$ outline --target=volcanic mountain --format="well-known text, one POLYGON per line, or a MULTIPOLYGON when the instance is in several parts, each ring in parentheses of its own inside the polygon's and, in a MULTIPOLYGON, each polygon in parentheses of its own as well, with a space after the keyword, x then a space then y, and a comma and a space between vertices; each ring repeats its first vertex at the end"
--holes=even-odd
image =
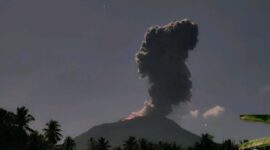
POLYGON ((143 117, 139 117, 129 120, 120 121, 112 123, 103 124, 96 126, 76 137, 75 138, 76 146, 76 150, 83 150, 87 149, 87 143, 91 136, 96 139, 100 137, 103 137, 109 140, 112 146, 122 145, 124 140, 126 140, 129 136, 133 136, 137 138, 144 138, 152 142, 164 141, 171 142, 175 142, 182 145, 184 147, 191 145, 198 141, 200 137, 182 128, 176 123, 172 120, 165 117, 155 116, 145 116, 143 117))
POLYGON ((175 21, 163 26, 153 26, 149 28, 145 34, 144 39, 140 48, 136 54, 135 60, 138 65, 138 71, 142 78, 148 79, 149 85, 149 95, 151 99, 145 102, 144 107, 140 110, 131 114, 127 120, 120 121, 113 123, 104 124, 94 127, 91 129, 75 138, 77 150, 85 150, 87 147, 87 141, 92 137, 96 139, 100 137, 103 137, 109 140, 113 146, 119 145, 130 136, 133 136, 137 138, 144 138, 150 141, 155 142, 161 141, 174 142, 185 147, 193 144, 200 139, 200 137, 182 128, 173 121, 165 117, 172 112, 172 106, 185 102, 190 101, 191 97, 191 89, 192 87, 191 74, 185 62, 188 57, 189 51, 194 49, 198 40, 198 25, 186 19, 179 21, 175 21))

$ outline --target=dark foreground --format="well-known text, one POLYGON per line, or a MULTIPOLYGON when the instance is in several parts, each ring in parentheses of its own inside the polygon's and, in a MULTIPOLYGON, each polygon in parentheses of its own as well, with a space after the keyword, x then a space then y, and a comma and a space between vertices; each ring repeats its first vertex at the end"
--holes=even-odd
POLYGON ((0 150, 76 150, 148 150, 236 150, 237 146, 232 140, 226 140, 220 144, 213 141, 213 136, 207 134, 203 134, 199 137, 181 128, 171 120, 164 118, 143 118, 127 122, 120 121, 120 122, 98 126, 91 131, 92 135, 99 135, 102 133, 109 133, 110 138, 124 139, 117 144, 112 144, 114 139, 109 139, 102 137, 95 138, 88 137, 85 143, 85 147, 82 149, 77 145, 74 139, 70 137, 65 137, 64 142, 59 144, 62 138, 61 127, 57 121, 51 120, 46 123, 42 132, 38 132, 30 127, 28 124, 36 119, 32 115, 28 113, 28 109, 24 107, 19 107, 15 113, 0 108, 0 150), (136 138, 133 136, 123 138, 120 133, 121 128, 124 130, 130 128, 131 130, 126 132, 134 134, 142 132, 149 133, 150 140, 139 136, 136 138), (179 144, 180 141, 195 142, 190 146, 179 144), (164 123, 154 124, 149 122, 162 121, 159 119, 165 119, 164 123), (166 127, 156 135, 155 129, 166 127), (179 134, 183 134, 181 141, 175 137, 179 134), (146 127, 137 127, 137 125, 141 125, 142 121, 146 127), (164 133, 172 134, 171 136, 164 133), (174 130, 178 128, 182 130, 174 130), (94 131, 98 134, 93 134, 94 131), (154 136, 155 138, 150 138, 154 136))

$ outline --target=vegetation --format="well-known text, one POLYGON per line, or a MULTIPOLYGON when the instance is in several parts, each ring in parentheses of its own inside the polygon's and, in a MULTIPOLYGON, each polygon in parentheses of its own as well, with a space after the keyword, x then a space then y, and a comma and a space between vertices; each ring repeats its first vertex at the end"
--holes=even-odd
MULTIPOLYGON (((256 139, 248 141, 244 141, 239 144, 239 149, 242 150, 249 148, 260 147, 258 148, 265 149, 270 149, 270 137, 266 137, 264 138, 256 139)), ((255 122, 259 122, 263 123, 270 124, 270 115, 266 114, 251 114, 247 115, 240 115, 240 119, 246 121, 255 122)))
POLYGON ((75 141, 69 136, 65 138, 63 145, 63 150, 71 150, 75 149, 76 145, 75 141))
POLYGON ((20 107, 16 109, 16 113, 10 112, 4 109, 0 108, 0 150, 72 150, 75 148, 75 144, 74 140, 70 137, 66 137, 63 144, 56 144, 61 140, 62 136, 61 132, 60 125, 57 121, 53 120, 49 121, 46 126, 43 130, 45 134, 42 134, 35 130, 30 128, 29 124, 36 119, 30 114, 28 109, 24 107, 20 107))
POLYGON ((46 122, 46 128, 43 129, 44 133, 44 134, 45 139, 49 145, 54 146, 57 142, 61 140, 62 137, 60 126, 58 122, 54 120, 50 120, 47 124, 46 122))
POLYGON ((28 114, 28 109, 27 109, 24 107, 19 107, 21 108, 17 108, 17 111, 15 116, 15 120, 14 120, 16 125, 20 128, 19 129, 31 132, 33 132, 33 130, 29 127, 29 123, 35 120, 35 119, 32 115, 28 114))
MULTIPOLYGON (((40 133, 29 126, 30 123, 36 119, 30 114, 28 109, 24 107, 18 107, 16 113, 10 112, 4 109, 0 108, 0 150, 76 150, 76 145, 74 140, 69 136, 65 138, 62 144, 59 144, 59 142, 62 138, 61 127, 59 123, 55 120, 51 120, 47 123, 46 123, 42 133, 40 133)), ((88 144, 86 150, 237 150, 238 148, 234 142, 230 140, 226 140, 220 144, 213 141, 213 137, 209 134, 201 134, 201 140, 193 145, 187 148, 183 148, 182 146, 172 142, 172 143, 162 141, 155 143, 149 141, 145 139, 138 139, 135 137, 130 137, 123 142, 123 144, 116 147, 112 147, 107 139, 101 137, 100 139, 89 138, 88 144)))
POLYGON ((88 144, 88 149, 86 150, 238 150, 237 146, 234 142, 230 140, 226 140, 220 144, 213 142, 213 136, 212 136, 208 134, 202 134, 201 138, 202 139, 193 146, 186 148, 181 147, 181 145, 179 145, 173 142, 171 143, 167 142, 163 142, 161 141, 157 143, 153 143, 145 139, 135 139, 137 138, 131 136, 126 140, 125 140, 121 146, 113 147, 115 148, 110 149, 109 142, 99 142, 102 141, 107 141, 103 138, 100 138, 96 140, 92 138, 90 138, 88 144), (98 147, 101 145, 102 149, 98 147))
POLYGON ((264 114, 259 114, 255 115, 256 114, 252 115, 240 115, 240 119, 243 120, 253 122, 261 122, 263 123, 270 124, 270 115, 264 114))

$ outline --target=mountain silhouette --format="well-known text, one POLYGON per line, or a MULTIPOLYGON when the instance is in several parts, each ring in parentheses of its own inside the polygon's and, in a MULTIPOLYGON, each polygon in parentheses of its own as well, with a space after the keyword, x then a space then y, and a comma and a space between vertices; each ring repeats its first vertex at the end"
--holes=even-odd
POLYGON ((191 145, 200 140, 200 137, 182 128, 176 123, 172 120, 165 117, 155 116, 147 116, 143 117, 138 117, 131 120, 125 120, 112 123, 107 123, 96 126, 83 133, 75 138, 76 146, 76 150, 85 150, 87 147, 87 143, 91 136, 96 139, 102 137, 103 137, 109 140, 112 146, 122 145, 124 140, 126 140, 129 136, 133 136, 137 138, 144 138, 152 142, 164 141, 169 142, 174 142, 180 144, 184 147, 191 145))

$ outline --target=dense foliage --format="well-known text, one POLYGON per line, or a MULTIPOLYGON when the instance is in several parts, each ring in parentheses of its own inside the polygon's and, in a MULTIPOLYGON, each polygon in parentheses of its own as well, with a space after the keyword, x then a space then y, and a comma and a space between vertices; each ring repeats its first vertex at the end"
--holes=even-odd
POLYGON ((212 136, 208 134, 202 134, 201 139, 200 141, 194 144, 194 145, 187 148, 183 148, 182 146, 177 144, 173 142, 172 143, 159 141, 161 142, 155 143, 151 142, 145 139, 135 139, 137 138, 131 136, 126 140, 122 142, 124 143, 120 146, 115 147, 111 148, 111 147, 108 142, 108 140, 106 143, 102 142, 105 138, 101 138, 96 140, 92 138, 89 139, 88 144, 88 149, 86 150, 236 150, 238 149, 236 144, 230 140, 225 140, 223 143, 219 144, 213 142, 213 136, 212 136), (100 148, 100 146, 102 147, 104 148, 100 148))
POLYGON ((15 113, 11 112, 4 109, 0 108, 0 150, 71 150, 75 148, 75 144, 74 140, 70 137, 66 137, 63 144, 57 145, 57 144, 62 138, 61 130, 60 125, 57 121, 53 120, 49 121, 46 125, 47 126, 43 129, 43 133, 40 133, 34 129, 30 128, 29 124, 36 119, 29 113, 27 108, 23 107, 18 107, 15 113))
MULTIPOLYGON (((30 114, 29 115, 28 109, 24 107, 17 108, 16 113, 11 112, 4 109, 0 108, 0 150, 75 150, 76 146, 75 141, 70 137, 65 138, 62 144, 58 144, 62 137, 60 124, 56 120, 51 120, 46 123, 42 133, 40 133, 29 126, 30 123, 36 119, 30 114)), ((213 136, 207 134, 201 134, 201 140, 192 146, 187 148, 183 148, 182 146, 175 143, 164 142, 162 141, 155 143, 149 141, 145 139, 137 139, 131 136, 123 142, 123 144, 116 147, 112 147, 107 139, 101 137, 97 139, 89 138, 88 145, 86 150, 237 150, 237 146, 234 142, 230 140, 226 140, 220 144, 213 142, 213 136)))

